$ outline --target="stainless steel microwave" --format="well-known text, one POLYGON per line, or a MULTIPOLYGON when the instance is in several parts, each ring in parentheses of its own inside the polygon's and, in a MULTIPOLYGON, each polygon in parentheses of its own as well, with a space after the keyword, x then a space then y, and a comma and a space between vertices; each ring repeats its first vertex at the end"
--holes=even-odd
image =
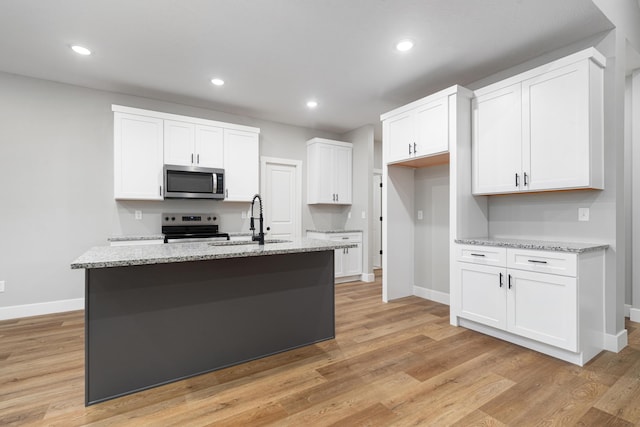
POLYGON ((225 192, 224 188, 224 169, 200 167, 196 166, 164 165, 164 199, 224 199, 225 192))

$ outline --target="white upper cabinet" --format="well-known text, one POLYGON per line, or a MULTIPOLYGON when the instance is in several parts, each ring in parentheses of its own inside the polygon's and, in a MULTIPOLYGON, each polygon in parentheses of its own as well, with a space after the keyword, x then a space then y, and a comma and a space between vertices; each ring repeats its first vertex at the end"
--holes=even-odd
POLYGON ((201 125, 195 125, 195 144, 196 162, 198 166, 217 168, 224 168, 224 128, 201 125))
POLYGON ((472 185, 474 194, 488 194, 575 189, 603 189, 603 68, 606 60, 597 50, 591 48, 482 89, 478 90, 472 104, 473 130, 473 180, 472 185))
POLYGON ((254 132, 224 129, 224 150, 225 186, 226 192, 225 197, 225 201, 251 201, 254 195, 259 192, 259 135, 254 132))
POLYGON ((517 191, 519 186, 522 175, 521 160, 522 156, 521 115, 521 87, 519 83, 472 99, 473 141, 473 175, 474 193, 500 193, 517 191))
POLYGON ((155 118, 117 112, 114 115, 114 199, 155 200, 162 200, 163 142, 163 120, 155 118))
POLYGON ((313 138, 307 142, 307 204, 352 204, 352 144, 350 143, 319 138, 313 138))
POLYGON ((164 120, 164 163, 169 164, 189 166, 216 167, 223 168, 223 128, 201 125, 192 123, 168 120, 164 120))
POLYGON ((439 93, 422 99, 382 115, 384 139, 388 155, 387 163, 401 162, 448 152, 448 94, 439 93))
POLYGON ((251 127, 165 113, 113 105, 114 117, 114 153, 115 199, 162 200, 163 164, 220 168, 225 169, 225 200, 234 202, 239 201, 251 201, 253 196, 259 191, 259 135, 260 129, 251 127))

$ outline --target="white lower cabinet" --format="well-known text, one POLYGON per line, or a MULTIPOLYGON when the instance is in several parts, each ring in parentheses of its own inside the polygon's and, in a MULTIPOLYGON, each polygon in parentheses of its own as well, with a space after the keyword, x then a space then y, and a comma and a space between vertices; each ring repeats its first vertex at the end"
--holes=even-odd
POLYGON ((352 281, 357 280, 361 280, 363 264, 362 251, 362 232, 347 232, 343 233, 327 232, 317 232, 307 231, 307 238, 323 240, 329 240, 353 243, 358 246, 351 248, 338 249, 334 251, 334 272, 337 283, 352 281))
POLYGON ((452 309, 462 326, 484 325, 491 328, 479 328, 480 331, 529 347, 580 365, 587 361, 603 349, 603 323, 602 292, 604 256, 602 251, 591 252, 584 254, 465 245, 458 245, 456 268, 456 276, 451 284, 457 288, 452 291, 452 309))

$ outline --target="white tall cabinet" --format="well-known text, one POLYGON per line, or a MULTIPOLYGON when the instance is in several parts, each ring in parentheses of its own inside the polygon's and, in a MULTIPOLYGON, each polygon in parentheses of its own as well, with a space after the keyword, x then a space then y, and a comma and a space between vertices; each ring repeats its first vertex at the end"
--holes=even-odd
MULTIPOLYGON (((418 290, 416 286, 416 266, 423 254, 415 253, 415 243, 418 215, 415 209, 415 191, 414 168, 448 164, 449 172, 449 217, 445 220, 449 227, 447 237, 439 245, 439 251, 451 251, 451 243, 457 236, 457 230, 461 228, 474 230, 478 235, 486 235, 486 200, 477 201, 470 196, 471 189, 470 114, 472 92, 460 86, 454 86, 382 115, 383 131, 383 243, 383 300, 387 301, 412 295, 418 290), (399 121, 409 120, 409 116, 414 123, 406 128, 414 131, 399 132, 399 121), (409 150, 407 135, 412 135, 416 138, 416 153, 411 142, 412 154, 409 150), (422 147, 430 147, 429 151, 422 152, 422 147)), ((448 277, 450 266, 446 263, 433 266, 443 270, 442 277, 448 277)))
POLYGON ((604 185, 603 160, 603 69, 607 60, 597 51, 592 48, 475 91, 473 102, 473 194, 494 194, 574 189, 602 189, 604 185))
POLYGON ((225 201, 234 202, 249 202, 259 190, 259 135, 260 129, 251 127, 122 106, 113 105, 114 117, 114 195, 116 199, 147 200, 163 200, 163 164, 220 168, 225 168, 225 201))

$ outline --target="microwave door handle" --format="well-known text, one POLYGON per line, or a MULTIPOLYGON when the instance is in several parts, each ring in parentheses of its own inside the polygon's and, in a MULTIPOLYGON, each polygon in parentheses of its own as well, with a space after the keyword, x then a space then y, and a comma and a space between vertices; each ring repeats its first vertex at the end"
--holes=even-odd
POLYGON ((218 193, 218 192, 217 173, 213 173, 212 176, 213 192, 214 194, 218 193))

